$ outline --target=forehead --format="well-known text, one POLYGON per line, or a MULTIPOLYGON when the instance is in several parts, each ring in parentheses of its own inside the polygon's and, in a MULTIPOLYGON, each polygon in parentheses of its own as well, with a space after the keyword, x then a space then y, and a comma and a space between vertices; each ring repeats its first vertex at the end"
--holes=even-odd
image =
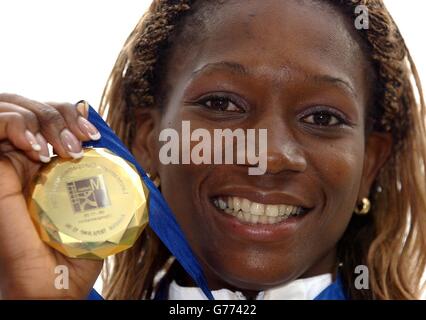
MULTIPOLYGON (((249 1, 229 1, 211 10, 203 11, 204 27, 198 41, 174 52, 174 58, 169 73, 175 86, 183 86, 196 76, 217 71, 224 65, 220 62, 234 62, 243 66, 247 76, 269 81, 282 87, 292 79, 298 79, 327 77, 331 79, 339 79, 348 84, 360 99, 365 101, 366 69, 365 57, 359 44, 353 22, 341 14, 337 8, 328 5, 326 1, 273 0, 249 1)), ((190 32, 197 32, 196 28, 190 32)))

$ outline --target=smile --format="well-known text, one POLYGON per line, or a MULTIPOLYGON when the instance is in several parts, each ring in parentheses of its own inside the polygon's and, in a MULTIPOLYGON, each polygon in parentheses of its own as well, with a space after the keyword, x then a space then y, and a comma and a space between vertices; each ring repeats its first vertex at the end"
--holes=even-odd
POLYGON ((245 224, 277 224, 291 217, 296 217, 305 214, 308 210, 302 207, 284 204, 264 204, 251 201, 245 198, 229 196, 225 197, 217 197, 213 199, 213 203, 220 211, 238 218, 236 219, 245 224))

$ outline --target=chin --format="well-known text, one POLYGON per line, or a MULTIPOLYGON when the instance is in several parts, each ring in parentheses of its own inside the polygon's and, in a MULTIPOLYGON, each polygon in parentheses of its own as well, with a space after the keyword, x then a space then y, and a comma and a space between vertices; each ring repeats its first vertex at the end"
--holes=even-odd
POLYGON ((303 273, 304 269, 302 266, 297 266, 297 263, 284 259, 277 263, 273 263, 277 259, 254 253, 244 257, 241 253, 233 258, 226 258, 222 257, 214 259, 213 263, 209 264, 208 269, 220 283, 219 287, 226 287, 231 289, 235 289, 257 291, 261 291, 284 284, 297 278, 303 273), (265 260, 270 264, 264 264, 265 260))

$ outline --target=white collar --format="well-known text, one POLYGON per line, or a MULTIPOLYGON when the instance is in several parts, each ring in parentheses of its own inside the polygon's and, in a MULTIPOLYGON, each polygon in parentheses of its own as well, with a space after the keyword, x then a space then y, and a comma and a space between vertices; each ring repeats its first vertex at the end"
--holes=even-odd
MULTIPOLYGON (((327 287, 332 283, 332 274, 330 273, 320 275, 308 278, 297 279, 287 284, 259 292, 255 300, 313 300, 318 295, 327 287)), ((169 288, 168 296, 169 300, 207 300, 207 297, 203 293, 199 287, 183 287, 172 281, 169 288)), ((246 297, 239 291, 234 292, 228 289, 212 290, 213 297, 217 300, 246 300, 246 297)))

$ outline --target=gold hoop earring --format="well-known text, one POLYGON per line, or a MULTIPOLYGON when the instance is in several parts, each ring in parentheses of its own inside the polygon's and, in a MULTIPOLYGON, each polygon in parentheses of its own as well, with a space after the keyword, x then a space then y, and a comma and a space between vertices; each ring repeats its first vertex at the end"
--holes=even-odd
POLYGON ((363 198, 361 201, 361 203, 362 204, 358 203, 354 210, 355 214, 360 215, 364 215, 368 214, 371 208, 371 203, 369 199, 367 198, 363 198))
POLYGON ((158 175, 157 176, 156 174, 154 180, 153 177, 155 176, 149 173, 147 173, 148 178, 149 178, 153 181, 154 185, 158 188, 159 187, 161 183, 160 178, 158 175))
POLYGON ((157 176, 153 181, 154 184, 158 189, 161 183, 161 181, 159 177, 157 176))

